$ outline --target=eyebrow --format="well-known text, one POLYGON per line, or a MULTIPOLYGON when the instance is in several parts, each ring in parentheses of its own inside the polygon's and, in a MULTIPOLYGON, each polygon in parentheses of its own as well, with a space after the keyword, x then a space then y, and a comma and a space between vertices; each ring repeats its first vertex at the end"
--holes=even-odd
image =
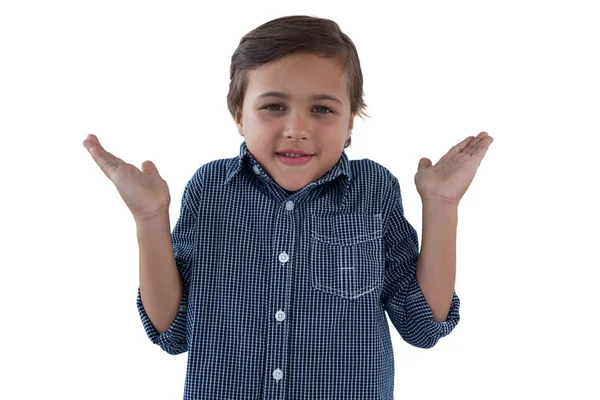
MULTIPOLYGON (((289 99, 291 97, 290 96, 284 93, 280 92, 270 91, 271 92, 266 92, 258 96, 257 95, 257 99, 261 99, 267 97, 277 97, 285 99, 289 99)), ((336 97, 331 95, 323 94, 319 94, 310 97, 311 100, 331 100, 340 104, 343 106, 343 102, 336 97)))

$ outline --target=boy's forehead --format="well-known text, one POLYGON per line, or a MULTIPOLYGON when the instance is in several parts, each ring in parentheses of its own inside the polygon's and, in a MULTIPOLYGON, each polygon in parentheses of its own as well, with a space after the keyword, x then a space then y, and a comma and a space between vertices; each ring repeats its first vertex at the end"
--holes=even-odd
POLYGON ((278 92, 290 95, 296 94, 300 95, 305 94, 312 96, 316 94, 328 94, 340 98, 348 95, 347 90, 347 74, 336 59, 331 59, 305 54, 293 54, 263 65, 250 71, 247 77, 247 95, 256 97, 267 92, 278 92))

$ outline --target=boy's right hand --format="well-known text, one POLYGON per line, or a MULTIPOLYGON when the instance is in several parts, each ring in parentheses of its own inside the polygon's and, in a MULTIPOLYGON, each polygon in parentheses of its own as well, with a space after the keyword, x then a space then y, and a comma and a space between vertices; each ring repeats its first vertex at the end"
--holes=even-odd
POLYGON ((167 183, 161 178, 155 165, 150 161, 143 161, 141 170, 108 152, 101 146, 97 137, 90 133, 83 142, 84 147, 89 151, 95 161, 107 177, 113 182, 122 198, 132 213, 136 221, 150 219, 166 212, 167 215, 170 202, 170 195, 167 183))

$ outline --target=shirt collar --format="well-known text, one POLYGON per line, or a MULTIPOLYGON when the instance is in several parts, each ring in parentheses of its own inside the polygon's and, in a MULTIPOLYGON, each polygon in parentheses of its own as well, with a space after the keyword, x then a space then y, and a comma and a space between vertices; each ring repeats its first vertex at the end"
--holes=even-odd
MULTIPOLYGON (((243 168, 248 168, 254 177, 265 179, 274 183, 247 149, 246 141, 243 141, 240 146, 240 151, 238 156, 232 159, 231 163, 228 166, 227 176, 224 184, 228 184, 243 168)), ((348 184, 352 177, 350 166, 350 163, 346 153, 342 151, 341 157, 335 165, 322 177, 314 184, 317 186, 335 179, 341 176, 346 176, 348 184)))

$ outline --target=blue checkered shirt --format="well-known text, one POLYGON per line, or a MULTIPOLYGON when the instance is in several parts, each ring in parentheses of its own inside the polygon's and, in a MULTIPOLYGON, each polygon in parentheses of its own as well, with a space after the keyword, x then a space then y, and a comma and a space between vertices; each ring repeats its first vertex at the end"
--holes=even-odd
POLYGON ((169 354, 188 353, 183 399, 295 399, 393 400, 394 356, 386 314, 405 342, 421 348, 431 348, 442 337, 448 335, 459 321, 459 299, 455 292, 446 322, 435 321, 416 278, 416 265, 419 252, 417 232, 404 217, 399 181, 384 167, 368 159, 350 161, 344 151, 335 166, 323 177, 294 193, 287 192, 271 179, 248 151, 243 141, 238 157, 213 161, 200 167, 186 185, 181 202, 181 213, 172 233, 175 260, 183 282, 183 293, 178 313, 166 332, 158 333, 145 312, 138 287, 137 305, 144 329, 150 340, 169 354))

